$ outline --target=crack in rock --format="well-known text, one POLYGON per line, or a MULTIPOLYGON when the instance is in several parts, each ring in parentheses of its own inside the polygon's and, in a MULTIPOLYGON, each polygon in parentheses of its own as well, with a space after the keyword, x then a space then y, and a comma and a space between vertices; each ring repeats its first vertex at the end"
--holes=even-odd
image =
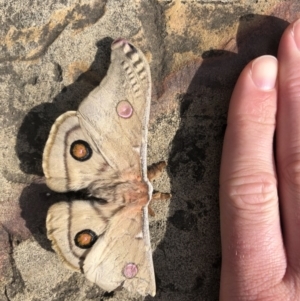
POLYGON ((7 300, 11 300, 11 298, 14 298, 18 293, 22 293, 24 292, 25 284, 23 280, 20 272, 17 267, 13 256, 14 250, 14 246, 17 242, 18 245, 19 240, 16 240, 12 234, 2 225, 2 229, 6 232, 8 236, 8 240, 10 249, 8 253, 10 257, 10 263, 12 271, 12 278, 10 283, 6 285, 5 286, 5 296, 7 300))

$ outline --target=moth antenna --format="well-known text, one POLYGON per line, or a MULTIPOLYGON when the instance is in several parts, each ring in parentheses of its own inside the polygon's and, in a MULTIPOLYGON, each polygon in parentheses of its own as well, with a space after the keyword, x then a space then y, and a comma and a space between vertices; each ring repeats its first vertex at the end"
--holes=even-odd
POLYGON ((167 165, 165 161, 160 161, 160 162, 152 164, 153 165, 148 166, 147 171, 147 176, 150 181, 152 181, 158 178, 166 167, 167 165))
POLYGON ((158 200, 168 200, 173 196, 169 193, 156 192, 154 193, 153 193, 151 201, 158 200))
POLYGON ((155 213, 153 209, 148 205, 148 212, 150 216, 154 217, 155 215, 155 213))

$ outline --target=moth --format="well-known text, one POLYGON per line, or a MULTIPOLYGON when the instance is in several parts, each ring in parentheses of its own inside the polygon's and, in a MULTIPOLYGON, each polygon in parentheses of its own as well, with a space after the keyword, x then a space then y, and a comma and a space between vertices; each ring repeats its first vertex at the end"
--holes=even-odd
MULTIPOLYGON (((160 162, 147 171, 147 128, 149 116, 151 93, 151 80, 149 64, 141 51, 124 39, 119 38, 111 44, 111 63, 106 76, 99 85, 82 101, 77 111, 69 111, 58 117, 51 129, 43 154, 43 169, 48 187, 56 192, 63 192, 87 189, 91 197, 87 200, 76 200, 56 203, 50 207, 46 218, 47 236, 52 242, 52 247, 68 267, 83 273, 88 279, 108 292, 122 286, 131 292, 137 292, 143 295, 155 295, 156 291, 148 222, 148 205, 152 197, 153 189, 150 181, 160 173, 166 163, 160 162)), ((156 193, 153 197, 158 198, 156 193)))

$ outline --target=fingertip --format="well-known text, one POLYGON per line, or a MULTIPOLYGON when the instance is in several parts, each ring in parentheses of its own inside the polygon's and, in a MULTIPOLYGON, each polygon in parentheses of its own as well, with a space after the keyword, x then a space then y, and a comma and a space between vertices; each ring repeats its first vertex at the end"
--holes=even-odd
POLYGON ((265 55, 252 60, 254 61, 249 62, 242 72, 237 82, 232 95, 229 108, 228 120, 233 121, 238 117, 244 116, 246 119, 261 120, 264 118, 268 118, 273 124, 274 114, 277 104, 276 100, 277 90, 278 66, 278 62, 276 58, 270 55, 265 55))
POLYGON ((250 71, 253 82, 258 89, 264 91, 266 91, 271 90, 275 88, 276 84, 278 69, 278 63, 276 58, 270 55, 264 55, 252 61, 250 71))

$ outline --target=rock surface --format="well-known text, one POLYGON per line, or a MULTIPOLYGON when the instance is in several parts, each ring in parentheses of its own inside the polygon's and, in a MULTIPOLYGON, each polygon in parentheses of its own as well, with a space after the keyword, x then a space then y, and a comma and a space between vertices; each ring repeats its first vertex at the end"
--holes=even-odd
POLYGON ((205 0, 137 0, 133 1, 103 0, 51 0, 47 1, 31 0, 16 0, 0 2, 0 74, 1 124, 0 135, 2 148, 0 170, 1 195, 0 200, 0 300, 56 300, 144 300, 138 296, 129 294, 124 290, 108 293, 91 284, 80 274, 66 270, 53 251, 46 237, 45 222, 47 210, 51 204, 68 197, 50 191, 43 183, 41 163, 42 153, 51 125, 60 114, 68 110, 75 110, 86 95, 101 81, 107 70, 109 63, 111 41, 119 36, 127 38, 143 50, 150 62, 153 86, 148 153, 149 164, 162 160, 168 161, 168 170, 155 185, 156 190, 172 192, 172 201, 154 203, 155 217, 150 219, 150 227, 157 284, 157 294, 155 298, 146 297, 145 300, 204 300, 209 301, 218 300, 220 269, 221 262, 218 201, 218 176, 223 136, 226 125, 226 116, 229 99, 237 77, 244 65, 250 60, 262 54, 275 54, 281 34, 288 24, 300 16, 300 5, 299 1, 205 0))

